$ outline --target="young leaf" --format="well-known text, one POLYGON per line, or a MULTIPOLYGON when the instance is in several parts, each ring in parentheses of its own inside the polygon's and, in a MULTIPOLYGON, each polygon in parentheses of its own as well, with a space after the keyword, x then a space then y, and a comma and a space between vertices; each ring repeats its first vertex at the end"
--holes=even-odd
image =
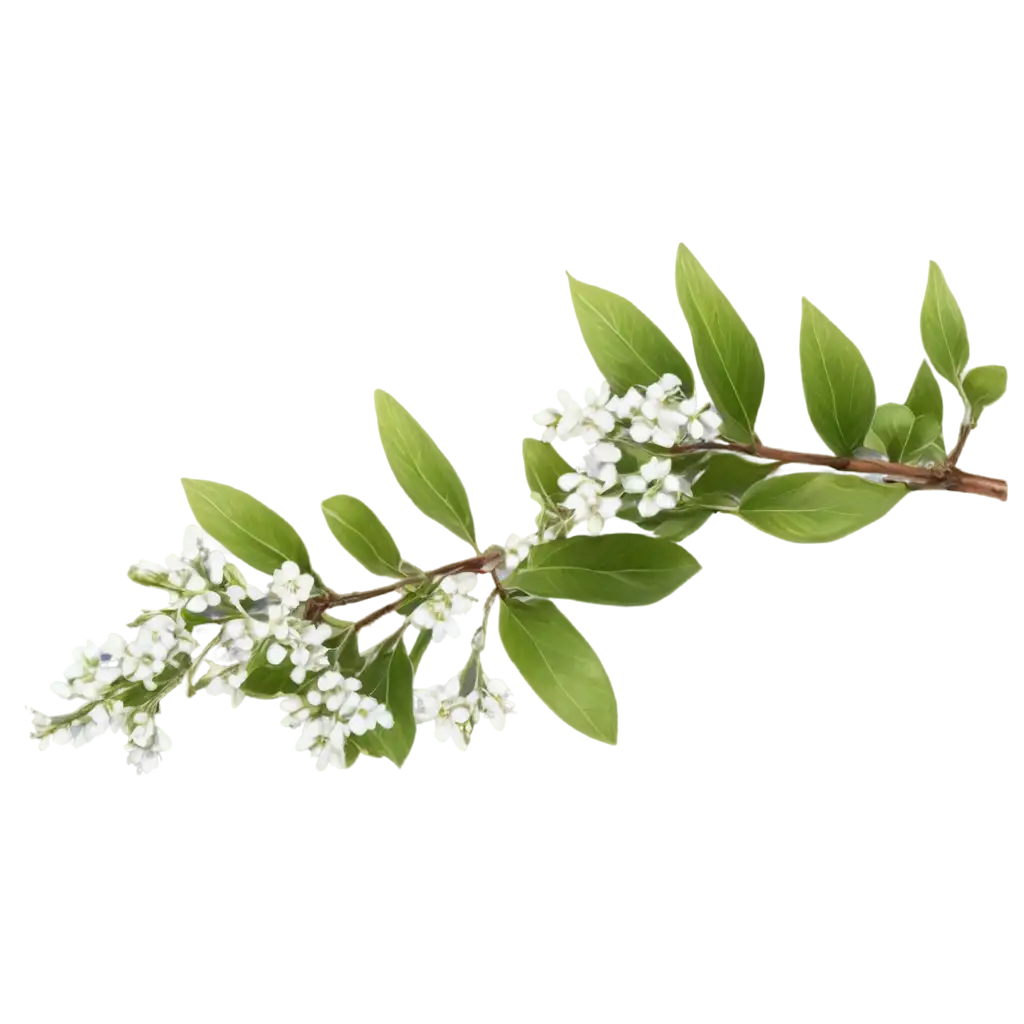
POLYGON ((422 512, 476 547, 474 523, 467 496, 462 483, 451 464, 430 437, 402 405, 384 391, 376 390, 375 401, 379 432, 387 460, 402 489, 422 512))
POLYGON ((928 362, 923 360, 904 404, 917 416, 930 415, 941 423, 943 416, 943 401, 941 391, 928 362))
POLYGON ((616 394, 622 394, 631 386, 645 386, 656 381, 664 374, 671 373, 679 377, 686 395, 692 395, 694 383, 692 371, 684 358, 666 336, 651 320, 629 301, 611 292, 579 281, 567 274, 574 309, 586 344, 600 371, 616 394))
POLYGON ((394 718, 394 723, 391 729, 374 728, 363 735, 350 737, 358 749, 372 756, 384 756, 401 768, 415 740, 416 725, 413 712, 413 668, 403 642, 399 640, 383 644, 361 673, 362 695, 372 697, 389 708, 394 718))
POLYGON ((689 553, 668 540, 629 534, 620 534, 598 537, 579 537, 548 542, 533 549, 527 562, 514 573, 507 584, 535 596, 575 600, 603 604, 630 606, 651 604, 666 597, 699 571, 700 565, 689 553))
POLYGON ((838 327, 805 298, 800 331, 800 361, 806 405, 813 425, 825 444, 837 455, 850 456, 861 445, 870 426, 875 408, 875 388, 870 371, 858 348, 838 327))
POLYGON ((561 475, 573 472, 573 468, 567 463, 551 444, 528 438, 523 440, 523 455, 527 482, 531 492, 543 495, 554 504, 559 504, 567 495, 558 488, 557 481, 561 475))
POLYGON ((780 463, 768 463, 751 461, 739 455, 726 452, 716 452, 710 454, 706 462, 706 467, 693 485, 692 491, 695 498, 705 498, 709 495, 720 492, 740 498, 749 487, 760 480, 769 476, 779 468, 780 463))
POLYGON ((743 498, 738 513, 748 523, 769 534, 791 542, 818 543, 839 539, 879 519, 905 495, 906 489, 902 484, 877 484, 858 477, 824 473, 798 473, 769 479, 754 485, 743 498))
POLYGON ((907 406, 888 402, 877 409, 871 430, 874 437, 881 444, 889 460, 895 463, 914 463, 938 438, 941 428, 940 422, 931 415, 916 416, 907 406))
POLYGON ((1007 372, 1005 367, 994 365, 976 367, 968 372, 963 381, 963 387, 971 408, 972 425, 976 425, 982 410, 997 401, 1005 392, 1007 384, 1007 372))
POLYGON ((700 376, 718 411, 723 417, 722 434, 731 439, 744 443, 754 442, 754 424, 763 393, 764 369, 760 353, 754 338, 733 307, 685 245, 680 244, 676 263, 676 284, 679 301, 690 328, 700 376))
POLYGON ((920 321, 922 339, 925 350, 936 371, 960 389, 960 378, 969 358, 969 344, 964 318, 940 268, 933 260, 929 266, 929 273, 920 321))
POLYGON ((361 501, 351 496, 337 495, 322 502, 322 510, 330 530, 339 542, 364 568, 377 575, 400 578, 405 575, 401 567, 402 561, 398 548, 390 534, 373 511, 361 501))
POLYGON ((303 542, 292 526, 276 513, 246 493, 228 486, 208 481, 184 478, 182 482, 188 502, 199 525, 230 552, 243 561, 264 573, 272 573, 286 561, 296 562, 303 572, 311 572, 310 560, 303 542))
POLYGON ((535 599, 523 600, 508 598, 500 603, 499 634, 510 659, 527 682, 552 711, 568 724, 589 737, 614 745, 617 735, 617 706, 611 684, 596 654, 583 637, 550 601, 535 599))

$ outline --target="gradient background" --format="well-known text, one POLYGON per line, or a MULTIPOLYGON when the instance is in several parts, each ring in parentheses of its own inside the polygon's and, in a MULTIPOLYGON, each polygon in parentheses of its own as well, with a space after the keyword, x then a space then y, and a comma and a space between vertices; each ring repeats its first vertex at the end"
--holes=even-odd
MULTIPOLYGON (((0 317, 4 475, 5 657, 0 756, 1 1020, 578 1019, 1018 1021, 1024 1011, 1023 785, 1018 778, 570 777, 600 760, 546 765, 562 777, 320 781, 171 779, 143 786, 108 759, 31 759, 19 723, 70 636, 117 625, 138 603, 117 572, 135 550, 163 547, 181 516, 173 476, 186 468, 241 474, 278 494, 267 472, 375 473, 366 384, 401 381, 465 466, 479 497, 491 488, 458 424, 475 409, 493 408, 477 447, 517 433, 510 416, 537 382, 588 374, 566 322, 561 264, 588 265, 659 298, 672 239, 1005 239, 1024 237, 1019 120, 1024 13, 988 10, 847 11, 0 12, 0 317)), ((680 679, 666 659, 628 627, 601 626, 637 771, 1021 772, 1021 507, 950 510, 931 504, 825 558, 721 539, 691 654, 702 680, 680 679), (725 619, 744 593, 742 642, 725 619), (755 557, 763 590, 736 574, 755 557), (987 523, 967 544, 966 519, 987 523)), ((796 284, 809 284, 860 336, 894 397, 908 381, 915 277, 923 254, 945 255, 968 297, 982 357, 1011 360, 1019 386, 970 451, 972 469, 1020 472, 1023 246, 936 242, 914 247, 701 246, 779 346, 796 284)), ((774 433, 794 437, 784 354, 772 356, 774 433)), ((517 516, 512 493, 494 520, 517 516)))

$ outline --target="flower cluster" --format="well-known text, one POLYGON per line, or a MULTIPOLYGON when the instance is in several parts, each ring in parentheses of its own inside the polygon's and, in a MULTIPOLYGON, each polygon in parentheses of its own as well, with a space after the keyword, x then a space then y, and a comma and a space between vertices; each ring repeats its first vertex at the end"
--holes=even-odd
POLYGON ((462 672, 445 683, 414 691, 414 715, 417 723, 435 721, 435 737, 442 742, 450 739, 459 750, 466 751, 474 728, 481 717, 486 717, 495 729, 501 731, 504 727, 506 715, 514 710, 514 704, 510 690, 502 680, 488 678, 478 666, 472 673, 462 672), (470 677, 467 686, 467 673, 470 677))
MULTIPOLYGON (((672 472, 672 460, 650 451, 650 446, 667 450, 681 444, 713 440, 722 421, 709 403, 701 404, 685 394, 679 377, 666 373, 659 381, 644 388, 632 387, 621 396, 614 396, 605 382, 597 392, 588 389, 582 406, 562 390, 558 396, 562 409, 547 408, 533 418, 544 427, 543 441, 582 439, 589 447, 577 471, 561 475, 556 483, 566 495, 560 505, 572 513, 573 524, 585 524, 590 534, 600 534, 607 520, 619 514, 628 500, 634 500, 640 516, 647 519, 676 506, 689 492, 687 481, 672 472), (636 471, 623 474, 621 467, 626 454, 636 471)), ((513 568, 525 558, 529 548, 515 535, 506 545, 505 568, 513 568)))
POLYGON ((468 596, 477 584, 477 574, 470 572, 466 572, 445 577, 434 591, 409 616, 411 622, 421 630, 430 631, 434 642, 440 642, 447 636, 456 637, 460 636, 460 628, 454 617, 465 614, 471 609, 475 599, 468 596))

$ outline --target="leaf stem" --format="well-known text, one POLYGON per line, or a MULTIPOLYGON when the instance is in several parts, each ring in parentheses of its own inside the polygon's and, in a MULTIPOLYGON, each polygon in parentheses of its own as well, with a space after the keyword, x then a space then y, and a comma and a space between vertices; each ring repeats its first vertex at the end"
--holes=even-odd
POLYGON ((967 473, 957 468, 955 462, 967 439, 962 428, 961 438, 946 465, 918 466, 894 463, 884 460, 797 452, 770 447, 760 443, 748 444, 729 442, 701 442, 673 447, 669 452, 674 455, 698 452, 721 451, 737 452, 772 461, 785 463, 824 466, 838 471, 865 474, 880 474, 891 479, 916 484, 918 488, 956 491, 981 495, 1004 501, 1008 498, 1008 484, 1004 480, 967 473))

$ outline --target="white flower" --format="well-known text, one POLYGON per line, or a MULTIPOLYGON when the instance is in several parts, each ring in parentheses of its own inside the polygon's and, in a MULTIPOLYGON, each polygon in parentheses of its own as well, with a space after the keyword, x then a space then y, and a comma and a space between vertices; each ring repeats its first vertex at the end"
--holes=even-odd
POLYGON ((122 659, 125 649, 125 641, 117 634, 111 633, 101 647, 89 641, 81 647, 75 648, 72 653, 73 661, 64 671, 64 680, 52 684, 51 688, 57 695, 67 699, 75 696, 93 700, 100 696, 110 685, 122 676, 122 659))
POLYGON ((541 411, 533 417, 535 422, 546 428, 541 440, 549 443, 557 438, 564 441, 581 435, 588 443, 593 444, 612 431, 615 426, 615 417, 607 406, 612 398, 609 386, 603 381, 600 390, 586 389, 583 408, 563 389, 556 394, 563 409, 549 408, 541 411))
POLYGON ((136 767, 137 774, 149 773, 159 765, 162 753, 171 748, 171 741, 165 732, 156 726, 154 717, 150 712, 136 711, 131 717, 130 722, 132 727, 129 736, 129 741, 125 748, 128 752, 127 763, 136 767))
POLYGON ((678 442, 680 430, 686 425, 686 417, 680 410, 678 400, 682 395, 680 378, 672 374, 666 374, 659 381, 647 387, 638 411, 634 414, 629 430, 632 439, 641 444, 650 441, 661 447, 670 448, 678 442))
POLYGON ((614 496, 606 496, 603 492, 608 485, 602 481, 596 480, 577 474, 566 474, 559 478, 559 488, 566 489, 563 484, 573 484, 575 488, 562 502, 563 506, 574 513, 574 520, 579 523, 586 522, 590 533, 596 535, 600 533, 606 520, 615 516, 621 507, 621 498, 614 496))
POLYGON ((461 675, 456 675, 446 683, 420 690, 414 690, 414 716, 417 723, 435 721, 435 737, 442 742, 450 739, 459 750, 466 750, 474 727, 481 717, 486 717, 499 732, 504 727, 506 714, 514 710, 514 703, 507 687, 501 680, 491 679, 479 670, 475 687, 466 695, 460 693, 461 675))
POLYGON ((307 673, 315 673, 327 667, 330 654, 324 644, 330 637, 332 631, 330 625, 295 622, 295 627, 287 636, 281 637, 279 642, 272 643, 267 650, 267 661, 272 665, 280 665, 287 658, 293 667, 290 673, 291 680, 298 685, 303 683, 307 673))
POLYGON ((198 522, 188 519, 174 531, 174 550, 187 562, 195 562, 203 552, 203 531, 198 522))
POLYGON ((194 641, 182 622, 161 614, 150 618, 140 626, 137 636, 127 645, 126 653, 122 660, 122 670, 125 678, 142 683, 146 689, 153 691, 158 687, 155 679, 165 668, 169 660, 178 654, 190 651, 194 646, 194 641))
POLYGON ((361 680, 345 677, 333 669, 320 674, 315 687, 307 687, 304 692, 287 697, 280 705, 286 714, 281 724, 302 730, 295 747, 300 750, 308 750, 316 758, 318 771, 332 765, 345 768, 345 744, 349 735, 362 736, 374 728, 391 729, 395 723, 391 711, 373 698, 359 695, 361 680))
POLYGON ((185 531, 183 543, 182 556, 186 561, 194 563, 198 562, 198 567, 202 569, 210 583, 220 586, 223 582, 226 559, 224 552, 218 549, 212 549, 207 546, 205 537, 199 526, 191 525, 185 531))
POLYGON ((506 541, 504 559, 504 568, 509 571, 513 570, 521 564, 527 557, 536 539, 522 538, 515 534, 510 534, 506 541))
POLYGON ((234 618, 224 625, 223 639, 228 648, 232 651, 235 661, 244 664, 248 661, 259 643, 270 635, 270 626, 257 618, 253 618, 247 615, 243 618, 234 618))
POLYGON ((653 458, 640 468, 640 475, 628 475, 623 478, 622 485, 627 493, 644 495, 639 500, 638 509, 641 516, 647 518, 654 516, 660 511, 674 508, 678 502, 679 494, 684 492, 684 485, 680 478, 670 474, 672 464, 669 458, 653 458))
POLYGON ((207 676, 209 680, 203 687, 208 695, 213 696, 225 695, 229 696, 233 707, 238 707, 244 700, 245 694, 240 688, 247 677, 247 672, 244 666, 230 666, 211 671, 207 676))
POLYGON ((691 397, 680 404, 680 411, 685 417, 686 432, 693 441, 712 440, 717 436, 722 420, 716 411, 709 405, 701 406, 691 397))
POLYGON ((295 562, 287 561, 279 569, 275 570, 270 588, 270 592, 278 598, 284 608, 289 611, 293 610, 309 598, 314 582, 312 575, 301 572, 300 568, 295 562))
POLYGON ((410 614, 410 621, 421 630, 431 630, 433 642, 440 642, 447 636, 457 637, 460 633, 459 625, 454 620, 454 616, 467 613, 475 600, 467 595, 477 584, 477 576, 473 573, 460 573, 444 578, 438 588, 418 607, 410 614))

